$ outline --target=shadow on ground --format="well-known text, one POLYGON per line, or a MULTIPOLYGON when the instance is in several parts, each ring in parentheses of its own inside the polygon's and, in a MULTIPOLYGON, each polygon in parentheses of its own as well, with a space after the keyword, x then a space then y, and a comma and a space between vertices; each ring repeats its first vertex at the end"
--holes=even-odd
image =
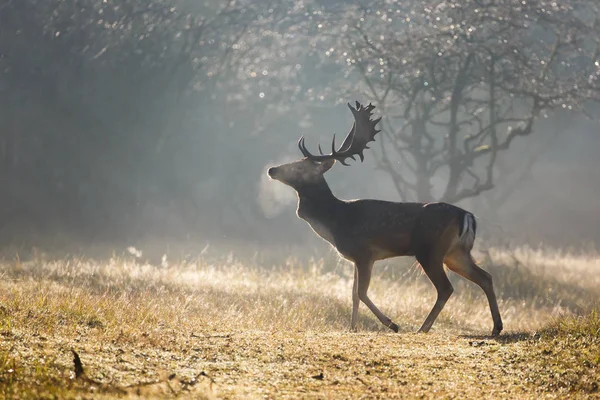
POLYGON ((536 339, 537 335, 530 332, 511 332, 507 333, 503 333, 497 336, 489 335, 459 335, 460 338, 464 339, 468 339, 478 343, 482 341, 493 341, 502 344, 508 344, 526 341, 530 341, 536 339))

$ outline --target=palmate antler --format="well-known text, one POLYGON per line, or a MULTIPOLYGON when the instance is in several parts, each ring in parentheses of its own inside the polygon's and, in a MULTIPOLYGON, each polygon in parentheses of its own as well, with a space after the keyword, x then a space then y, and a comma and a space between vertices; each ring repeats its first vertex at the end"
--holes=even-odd
POLYGON ((382 118, 371 120, 372 111, 376 108, 371 104, 365 107, 357 101, 355 109, 348 102, 348 106, 352 112, 355 120, 352 128, 337 151, 335 148, 335 133, 332 142, 332 152, 324 155, 319 144, 319 149, 320 155, 313 155, 306 149, 304 136, 301 137, 298 143, 299 149, 305 157, 314 161, 323 161, 333 159, 337 160, 344 165, 349 166, 345 161, 348 158, 355 160, 355 155, 358 155, 362 163, 364 159, 363 150, 370 148, 366 145, 371 141, 375 141, 375 135, 381 131, 374 128, 382 118))

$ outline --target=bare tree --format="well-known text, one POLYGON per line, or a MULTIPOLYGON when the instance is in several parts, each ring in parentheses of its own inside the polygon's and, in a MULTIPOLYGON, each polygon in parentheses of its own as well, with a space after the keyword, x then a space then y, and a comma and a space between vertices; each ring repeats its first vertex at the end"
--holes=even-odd
MULTIPOLYGON (((294 32, 301 32, 298 40, 322 70, 330 70, 341 78, 312 91, 310 100, 337 101, 341 97, 357 94, 379 106, 385 118, 382 125, 389 147, 379 149, 378 167, 388 173, 402 199, 423 201, 440 200, 452 202, 475 196, 494 187, 496 162, 500 154, 510 148, 516 138, 532 134, 538 119, 560 109, 582 112, 590 101, 597 101, 599 92, 599 71, 598 52, 600 41, 598 6, 593 0, 571 0, 559 2, 547 0, 472 0, 373 1, 327 5, 309 2, 298 13, 294 32)), ((286 38, 286 48, 294 48, 286 38)), ((289 16, 285 30, 291 24, 289 16)))
POLYGON ((383 13, 361 8, 364 23, 360 23, 346 35, 345 41, 352 54, 350 63, 358 70, 366 88, 366 94, 394 116, 386 120, 385 132, 395 151, 387 152, 383 148, 378 166, 389 173, 402 197, 427 201, 438 198, 452 203, 494 188, 494 169, 499 152, 509 149, 514 139, 532 133, 537 118, 557 108, 582 109, 588 100, 596 100, 598 93, 597 59, 599 38, 597 7, 592 3, 585 1, 554 2, 501 0, 497 1, 428 1, 406 10, 396 2, 396 9, 387 9, 387 14, 404 19, 405 28, 396 34, 390 29, 393 25, 379 22, 383 13), (438 175, 444 176, 445 186, 435 195, 431 180, 438 175))

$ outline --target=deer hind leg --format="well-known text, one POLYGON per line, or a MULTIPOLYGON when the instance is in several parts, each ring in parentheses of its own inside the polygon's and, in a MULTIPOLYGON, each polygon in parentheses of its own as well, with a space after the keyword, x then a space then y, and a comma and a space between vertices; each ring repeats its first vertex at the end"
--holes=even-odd
POLYGON ((492 335, 499 335, 503 328, 503 325, 493 287, 492 278, 490 274, 478 266, 473 260, 469 252, 462 248, 458 247, 454 249, 444 258, 444 262, 449 269, 480 286, 485 293, 488 300, 491 313, 494 325, 492 335))
MULTIPOLYGON (((370 262, 358 262, 355 264, 356 270, 355 278, 358 277, 357 292, 358 297, 377 317, 381 322, 383 324, 397 333, 399 329, 397 325, 391 321, 391 319, 384 315, 374 304, 369 298, 367 294, 372 274, 373 262, 369 261, 370 262)), ((354 319, 354 310, 358 311, 358 304, 353 302, 353 321, 354 319), (354 304, 356 304, 356 308, 354 308, 354 304)), ((356 285, 356 278, 355 283, 356 285)))
POLYGON ((431 328, 436 319, 450 297, 454 290, 444 270, 442 262, 440 257, 424 256, 417 256, 417 259, 421 265, 424 271, 435 287, 437 291, 437 299, 432 309, 419 330, 419 332, 428 332, 431 328))

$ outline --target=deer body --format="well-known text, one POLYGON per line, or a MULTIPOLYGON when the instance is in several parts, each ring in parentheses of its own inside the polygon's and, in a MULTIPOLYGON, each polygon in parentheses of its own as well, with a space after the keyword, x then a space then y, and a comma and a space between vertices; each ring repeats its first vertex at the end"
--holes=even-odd
POLYGON ((346 259, 354 261, 367 253, 371 254, 376 260, 403 255, 415 255, 411 250, 410 238, 417 220, 423 210, 423 204, 415 203, 396 203, 377 200, 364 200, 344 201, 335 197, 327 186, 327 190, 313 189, 300 189, 297 213, 298 217, 306 221, 317 234, 331 244, 346 259))
POLYGON ((269 176, 290 186, 296 190, 298 197, 297 215, 306 221, 317 234, 328 242, 345 258, 355 264, 351 329, 356 329, 360 301, 366 304, 384 325, 397 332, 399 328, 374 305, 367 295, 374 261, 399 256, 415 256, 434 285, 438 294, 437 301, 419 331, 428 332, 454 290, 443 268, 443 263, 451 270, 479 285, 487 296, 494 324, 492 334, 499 334, 503 327, 493 288, 491 275, 477 266, 470 255, 476 232, 476 222, 472 214, 458 207, 444 203, 402 203, 374 200, 343 201, 334 196, 322 175, 338 160, 345 164, 345 159, 357 154, 361 156, 366 144, 378 132, 373 129, 378 121, 370 121, 372 106, 364 108, 357 103, 357 109, 351 108, 355 117, 355 126, 338 151, 328 155, 314 156, 307 151, 301 138, 299 145, 306 158, 301 160, 268 169, 269 176), (353 143, 362 143, 357 147, 353 143))

